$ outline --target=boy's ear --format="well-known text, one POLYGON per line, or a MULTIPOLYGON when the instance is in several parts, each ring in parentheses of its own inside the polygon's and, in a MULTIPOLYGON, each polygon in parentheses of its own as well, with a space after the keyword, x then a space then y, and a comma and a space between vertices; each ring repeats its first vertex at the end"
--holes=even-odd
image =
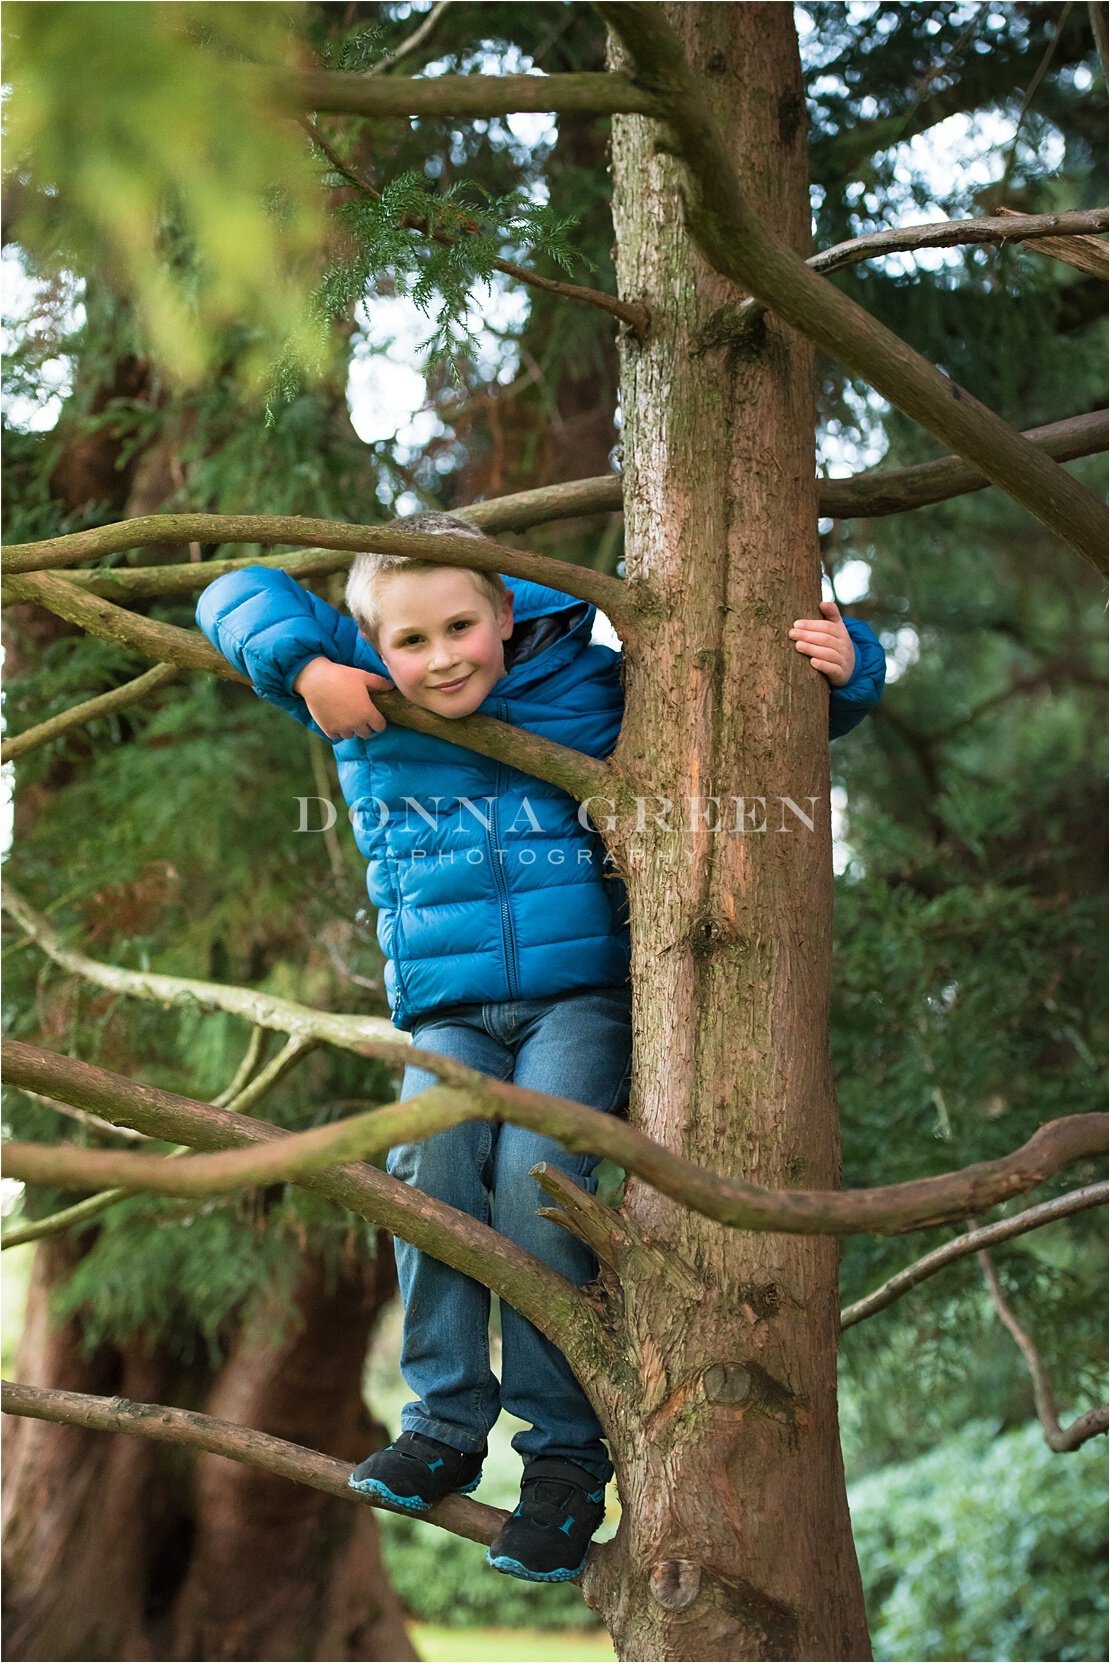
POLYGON ((502 609, 499 620, 500 635, 503 640, 507 640, 511 637, 514 625, 513 608, 513 594, 511 590, 506 590, 505 600, 502 609))

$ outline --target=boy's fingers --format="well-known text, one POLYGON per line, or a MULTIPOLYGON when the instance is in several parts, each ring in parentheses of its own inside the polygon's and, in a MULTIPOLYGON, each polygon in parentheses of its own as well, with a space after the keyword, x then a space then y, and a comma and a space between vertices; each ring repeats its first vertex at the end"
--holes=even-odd
POLYGON ((835 602, 831 600, 824 600, 819 603, 819 609, 826 618, 837 620, 840 618, 839 610, 835 602))
POLYGON ((375 691, 386 691, 392 689, 393 685, 392 681, 373 672, 363 672, 366 686, 375 691))

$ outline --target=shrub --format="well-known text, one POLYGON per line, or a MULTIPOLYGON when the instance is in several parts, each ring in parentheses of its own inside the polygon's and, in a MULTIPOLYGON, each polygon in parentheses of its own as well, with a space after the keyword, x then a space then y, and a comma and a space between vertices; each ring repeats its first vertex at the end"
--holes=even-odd
POLYGON ((990 1423, 975 1422, 914 1462, 884 1469, 850 1486, 850 1500, 876 1659, 1090 1660, 1107 1656, 1105 1450, 1099 1439, 1068 1455, 1050 1452, 1037 1423, 998 1436, 990 1423))

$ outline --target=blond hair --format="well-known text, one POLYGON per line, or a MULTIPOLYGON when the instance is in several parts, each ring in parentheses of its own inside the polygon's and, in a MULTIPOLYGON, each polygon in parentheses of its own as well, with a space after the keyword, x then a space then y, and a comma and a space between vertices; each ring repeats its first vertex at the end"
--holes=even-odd
MULTIPOLYGON (((384 579, 400 572, 419 572, 456 569, 467 571, 487 595, 495 609, 500 610, 506 597, 506 588, 500 574, 464 567, 454 567, 422 557, 410 557, 394 553, 364 551, 356 555, 350 569, 346 587, 346 605, 365 637, 374 641, 380 622, 381 585, 384 579)), ((466 519, 449 513, 427 512, 396 519, 390 523, 388 529, 406 529, 426 534, 464 536, 486 541, 484 534, 466 519)))

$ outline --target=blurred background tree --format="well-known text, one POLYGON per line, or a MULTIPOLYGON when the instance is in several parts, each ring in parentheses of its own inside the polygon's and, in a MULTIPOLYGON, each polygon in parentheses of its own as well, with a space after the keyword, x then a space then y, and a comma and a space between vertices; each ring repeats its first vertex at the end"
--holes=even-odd
MULTIPOLYGON (((377 73, 603 69, 605 32, 587 5, 270 4, 6 7, 11 126, 5 174, 5 263, 13 275, 4 430, 5 539, 21 541, 161 509, 295 513, 365 521, 611 470, 620 446, 613 319, 492 268, 496 257, 558 279, 574 247, 577 280, 613 293, 604 119, 567 116, 400 122, 280 115, 258 93, 258 65, 319 65, 377 73)), ((833 591, 884 638, 895 675, 879 716, 833 759, 843 812, 832 1040, 845 1128, 846 1182, 875 1185, 1003 1152, 1054 1115, 1088 1110, 1102 1094, 1102 593, 1089 570, 993 490, 895 518, 825 523, 822 550, 833 591)), ((228 685, 195 677, 30 754, 18 764, 12 869, 21 890, 82 950, 113 963, 248 984, 326 1008, 384 1010, 379 959, 350 839, 284 835, 297 796, 332 791, 331 759, 228 685)), ((380 1524, 409 1608, 489 1615, 465 1597, 479 1549, 432 1553, 395 1523, 205 1458, 19 1421, 7 1434, 10 1656, 377 1658, 413 1655, 378 1557, 380 1524)), ((1097 1617, 1083 1573, 1100 1549, 1094 1461, 1041 1453, 1025 1369, 969 1259, 845 1337, 843 1413, 862 1552, 878 1642, 920 1656, 1077 1656, 1097 1617), (945 1565, 907 1587, 903 1564, 950 1519, 971 1462, 989 1463, 1009 1462, 1020 1528, 992 1533, 975 1588, 954 1601, 945 1565), (1033 1568, 1040 1597, 1023 1602, 1023 1632, 1005 1628, 1033 1568), (1053 1550, 1058 1518, 1077 1521, 1071 1561, 1053 1550)), ((380 1434, 358 1396, 366 1345, 391 1292, 391 1254, 367 1227, 288 1189, 201 1206, 138 1198, 37 1249, 18 1371, 23 1380, 199 1407, 356 1460, 380 1434)), ((817 247, 892 225, 1013 207, 1035 213, 1106 200, 1105 88, 1086 6, 949 3, 796 7, 809 93, 817 247)), ((1024 428, 1105 405, 1104 293, 1098 282, 1026 246, 895 256, 835 276, 984 401, 1024 428)), ((6 949, 7 1030, 172 1089, 213 1097, 228 1086, 252 1038, 243 1023, 118 998, 90 988, 13 931, 6 949)), ((1102 1317, 1089 1292, 1105 1271, 1102 1227, 1088 1214, 1026 1237, 996 1254, 1005 1288, 1043 1348, 1063 1405, 1084 1408, 1104 1390, 1102 1317)), ((16 731, 134 676, 145 665, 25 605, 7 609, 7 723, 16 731)), ((936 455, 929 438, 828 362, 821 377, 821 464, 834 475, 936 455)), ((269 1094, 266 1117, 305 1126, 392 1094, 384 1071, 317 1050, 269 1094)), ((535 530, 533 547, 618 572, 621 519, 609 514, 535 530)), ((846 1303, 924 1250, 920 1240, 853 1238, 844 1249, 846 1303)), ((55 1136, 55 1111, 9 1091, 5 1119, 19 1136, 55 1136)), ((574 1594, 556 1608, 513 1588, 516 1619, 582 1621, 574 1594)), ((151 616, 187 626, 193 598, 138 603, 151 616)), ((17 1223, 74 1199, 26 1195, 17 1223)))

